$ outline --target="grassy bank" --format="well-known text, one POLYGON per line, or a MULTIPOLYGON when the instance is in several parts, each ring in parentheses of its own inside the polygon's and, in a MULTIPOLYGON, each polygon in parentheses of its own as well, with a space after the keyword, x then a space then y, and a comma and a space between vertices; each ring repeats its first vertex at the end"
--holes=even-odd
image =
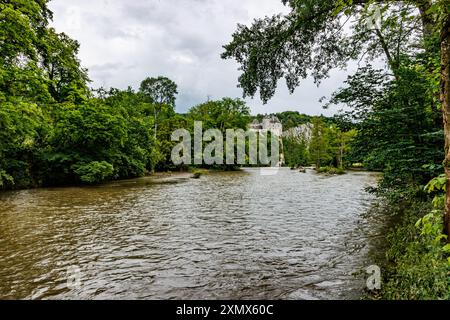
POLYGON ((442 236, 442 226, 441 215, 437 212, 433 212, 434 208, 430 201, 413 200, 403 205, 390 205, 385 208, 389 220, 386 232, 386 251, 382 254, 378 252, 373 252, 382 271, 382 287, 380 291, 370 295, 370 299, 423 300, 450 299, 450 265, 448 259, 448 249, 442 236))

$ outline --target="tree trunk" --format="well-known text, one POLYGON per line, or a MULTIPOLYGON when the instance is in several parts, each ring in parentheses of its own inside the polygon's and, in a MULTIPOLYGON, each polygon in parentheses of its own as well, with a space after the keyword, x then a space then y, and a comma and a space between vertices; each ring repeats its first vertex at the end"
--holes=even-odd
POLYGON ((430 0, 421 0, 423 1, 419 2, 417 6, 419 10, 423 27, 423 36, 424 40, 425 40, 432 36, 435 24, 435 20, 434 16, 430 13, 429 12, 432 6, 432 1, 430 0))
POLYGON ((448 11, 441 32, 441 92, 440 96, 442 105, 445 141, 445 159, 444 164, 447 181, 444 221, 444 231, 446 235, 450 236, 450 13, 448 11))

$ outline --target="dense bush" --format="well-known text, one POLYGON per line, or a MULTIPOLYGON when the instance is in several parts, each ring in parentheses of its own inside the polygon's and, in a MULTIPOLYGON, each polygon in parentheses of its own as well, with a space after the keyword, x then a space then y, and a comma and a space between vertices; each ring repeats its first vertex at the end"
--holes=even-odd
POLYGON ((283 138, 283 149, 285 158, 285 162, 287 166, 292 167, 302 166, 306 166, 310 164, 310 158, 308 150, 308 146, 307 142, 303 139, 299 138, 283 138))
POLYGON ((105 161, 97 162, 99 161, 94 161, 84 165, 74 165, 74 172, 79 176, 81 181, 87 183, 96 183, 101 182, 112 176, 114 172, 114 168, 113 165, 105 161))
POLYGON ((389 233, 387 238, 389 248, 386 254, 386 262, 383 267, 383 281, 381 293, 377 298, 388 299, 450 299, 450 265, 447 259, 448 255, 447 248, 440 237, 443 229, 441 214, 427 215, 431 208, 430 203, 415 201, 398 213, 400 219, 389 233), (423 219, 418 223, 419 216, 423 219))

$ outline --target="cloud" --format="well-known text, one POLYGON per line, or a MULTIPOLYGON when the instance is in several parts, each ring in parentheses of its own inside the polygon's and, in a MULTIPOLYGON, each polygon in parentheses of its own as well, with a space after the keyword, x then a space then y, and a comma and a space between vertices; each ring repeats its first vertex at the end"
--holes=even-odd
MULTIPOLYGON (((66 33, 81 43, 80 58, 84 67, 88 67, 93 87, 107 87, 126 88, 130 85, 136 89, 145 77, 163 75, 172 78, 179 86, 179 95, 177 101, 177 111, 185 112, 194 105, 204 102, 207 98, 218 99, 225 96, 241 97, 243 92, 236 86, 239 73, 237 64, 233 61, 221 59, 222 46, 228 42, 238 23, 250 24, 253 19, 288 11, 279 0, 136 0, 132 1, 118 0, 52 0, 50 6, 54 13, 53 25, 58 31, 66 33)), ((293 95, 289 94, 283 82, 274 98, 264 106, 258 98, 246 100, 254 113, 268 113, 294 109, 307 114, 332 114, 335 110, 322 110, 318 101, 322 96, 328 96, 341 85, 347 73, 341 71, 332 73, 332 77, 317 88, 311 79, 306 79, 293 95)))

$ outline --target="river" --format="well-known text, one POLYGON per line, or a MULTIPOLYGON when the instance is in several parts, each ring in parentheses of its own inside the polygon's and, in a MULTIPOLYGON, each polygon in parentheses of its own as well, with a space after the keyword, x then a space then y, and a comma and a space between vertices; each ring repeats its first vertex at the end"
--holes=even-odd
POLYGON ((370 231, 375 227, 363 217, 375 199, 363 189, 376 183, 376 175, 364 172, 353 172, 340 176, 318 175, 311 170, 304 174, 281 167, 277 175, 261 175, 259 169, 246 169, 236 172, 214 173, 192 180, 189 174, 176 174, 122 181, 91 187, 47 188, 0 193, 0 299, 283 299, 356 299, 361 296, 365 281, 362 272, 369 264, 370 231))

